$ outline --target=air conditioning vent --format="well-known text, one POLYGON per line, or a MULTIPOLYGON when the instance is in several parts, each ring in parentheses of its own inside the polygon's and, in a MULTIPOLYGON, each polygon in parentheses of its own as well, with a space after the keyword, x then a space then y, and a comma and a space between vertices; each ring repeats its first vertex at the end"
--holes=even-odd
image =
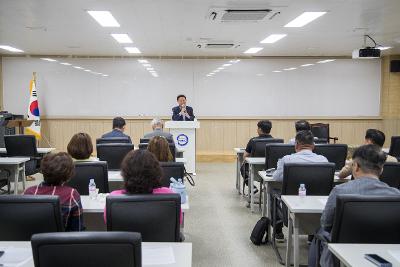
POLYGON ((231 43, 208 43, 206 44, 205 44, 204 48, 211 49, 226 49, 231 48, 235 45, 231 43))
POLYGON ((221 18, 221 22, 228 21, 259 21, 264 19, 272 10, 270 9, 245 9, 247 10, 240 9, 234 10, 236 9, 226 9, 221 18))

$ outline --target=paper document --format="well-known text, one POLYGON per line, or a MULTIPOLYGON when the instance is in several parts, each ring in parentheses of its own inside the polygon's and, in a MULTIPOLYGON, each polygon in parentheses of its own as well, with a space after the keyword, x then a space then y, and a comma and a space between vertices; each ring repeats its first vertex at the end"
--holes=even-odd
POLYGON ((171 246, 150 247, 142 245, 142 263, 144 266, 149 265, 161 265, 174 264, 175 262, 175 258, 173 250, 171 246))
POLYGON ((400 262, 400 250, 388 250, 388 252, 399 264, 400 262))
POLYGON ((324 205, 325 206, 326 206, 327 200, 327 198, 322 198, 318 199, 320 203, 324 205))
POLYGON ((4 266, 11 267, 16 267, 21 266, 27 262, 32 259, 32 250, 30 247, 28 248, 2 247, 0 247, 0 250, 5 252, 4 253, 0 258, 0 264, 4 266))

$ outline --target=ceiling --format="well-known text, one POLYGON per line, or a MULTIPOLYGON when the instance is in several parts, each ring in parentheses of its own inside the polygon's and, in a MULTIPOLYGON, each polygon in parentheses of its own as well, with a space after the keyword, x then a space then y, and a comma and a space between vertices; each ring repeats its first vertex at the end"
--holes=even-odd
MULTIPOLYGON (((400 54, 400 0, 292 0, 258 1, 244 0, 240 1, 192 0, 90 0, 86 1, 78 0, 61 1, 51 0, 0 0, 0 45, 9 45, 23 50, 30 55, 101 56, 131 56, 123 49, 124 45, 117 43, 109 34, 114 33, 127 33, 134 42, 132 46, 138 47, 142 53, 138 56, 182 57, 180 56, 229 57, 247 56, 242 53, 250 47, 265 47, 255 56, 351 56, 351 51, 362 46, 364 34, 369 34, 381 45, 393 47, 382 54, 400 54), (210 10, 215 8, 268 8, 281 13, 272 19, 267 18, 259 22, 241 22, 223 23, 209 20, 210 10), (327 11, 327 14, 301 28, 283 28, 285 24, 294 19, 304 11, 327 11), (85 10, 109 10, 122 27, 119 28, 102 28, 85 10), (207 42, 213 43, 224 42, 233 42, 236 47, 232 48, 204 49, 196 46, 207 42), (269 34, 278 34, 283 33, 289 36, 273 44, 259 44, 269 34)), ((1 50, 2 55, 13 53, 1 50)))

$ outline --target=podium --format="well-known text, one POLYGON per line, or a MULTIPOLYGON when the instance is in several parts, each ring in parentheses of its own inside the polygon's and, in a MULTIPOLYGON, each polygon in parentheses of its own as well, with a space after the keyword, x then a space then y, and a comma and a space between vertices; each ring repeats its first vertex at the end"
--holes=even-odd
POLYGON ((195 121, 167 121, 165 124, 165 128, 170 130, 170 133, 174 136, 174 140, 176 147, 184 150, 183 155, 187 161, 185 165, 187 173, 196 173, 196 129, 200 128, 200 124, 197 120, 195 121))
POLYGON ((19 134, 24 134, 24 128, 27 127, 31 126, 34 121, 34 120, 19 119, 15 119, 13 120, 8 120, 4 121, 4 126, 8 127, 9 128, 19 128, 19 134))

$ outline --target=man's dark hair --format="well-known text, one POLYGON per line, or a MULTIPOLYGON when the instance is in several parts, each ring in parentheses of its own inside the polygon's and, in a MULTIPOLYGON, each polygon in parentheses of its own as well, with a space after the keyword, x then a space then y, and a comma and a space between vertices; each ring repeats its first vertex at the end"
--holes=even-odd
POLYGON ((314 145, 314 136, 311 131, 298 131, 295 138, 296 143, 302 145, 314 145))
POLYGON ((71 139, 67 146, 67 151, 69 155, 75 159, 83 160, 86 159, 90 158, 90 157, 93 152, 93 146, 91 138, 87 133, 76 133, 71 139))
POLYGON ((310 131, 311 129, 309 122, 305 120, 298 120, 300 121, 296 121, 295 124, 296 133, 300 131, 310 131))
POLYGON ((262 120, 257 123, 257 127, 261 129, 261 131, 265 134, 269 134, 272 128, 272 124, 271 121, 267 120, 262 120))
POLYGON ((377 145, 381 147, 383 147, 383 146, 385 142, 385 135, 382 131, 375 129, 368 129, 366 132, 365 139, 369 139, 373 142, 372 143, 377 145))
POLYGON ((127 193, 132 194, 151 194, 153 191, 153 189, 161 187, 161 183, 162 171, 158 161, 154 155, 154 154, 146 150, 131 150, 125 157, 121 165, 121 173, 124 179, 124 186, 127 193))
POLYGON ((182 94, 181 94, 179 95, 178 95, 176 99, 178 100, 176 101, 178 101, 180 97, 184 97, 186 100, 186 96, 182 94))
POLYGON ((118 128, 118 129, 122 129, 126 124, 125 120, 121 117, 115 117, 113 120, 113 129, 118 128))
POLYGON ((356 162, 364 173, 371 173, 377 175, 375 176, 380 176, 381 172, 382 172, 383 166, 386 160, 387 156, 381 149, 378 145, 370 144, 361 146, 354 151, 352 158, 354 163, 356 162))
POLYGON ((71 157, 65 152, 60 152, 58 153, 50 153, 44 156, 41 162, 41 171, 43 175, 44 182, 50 185, 58 186, 69 180, 73 176, 74 172, 74 165, 71 157))

